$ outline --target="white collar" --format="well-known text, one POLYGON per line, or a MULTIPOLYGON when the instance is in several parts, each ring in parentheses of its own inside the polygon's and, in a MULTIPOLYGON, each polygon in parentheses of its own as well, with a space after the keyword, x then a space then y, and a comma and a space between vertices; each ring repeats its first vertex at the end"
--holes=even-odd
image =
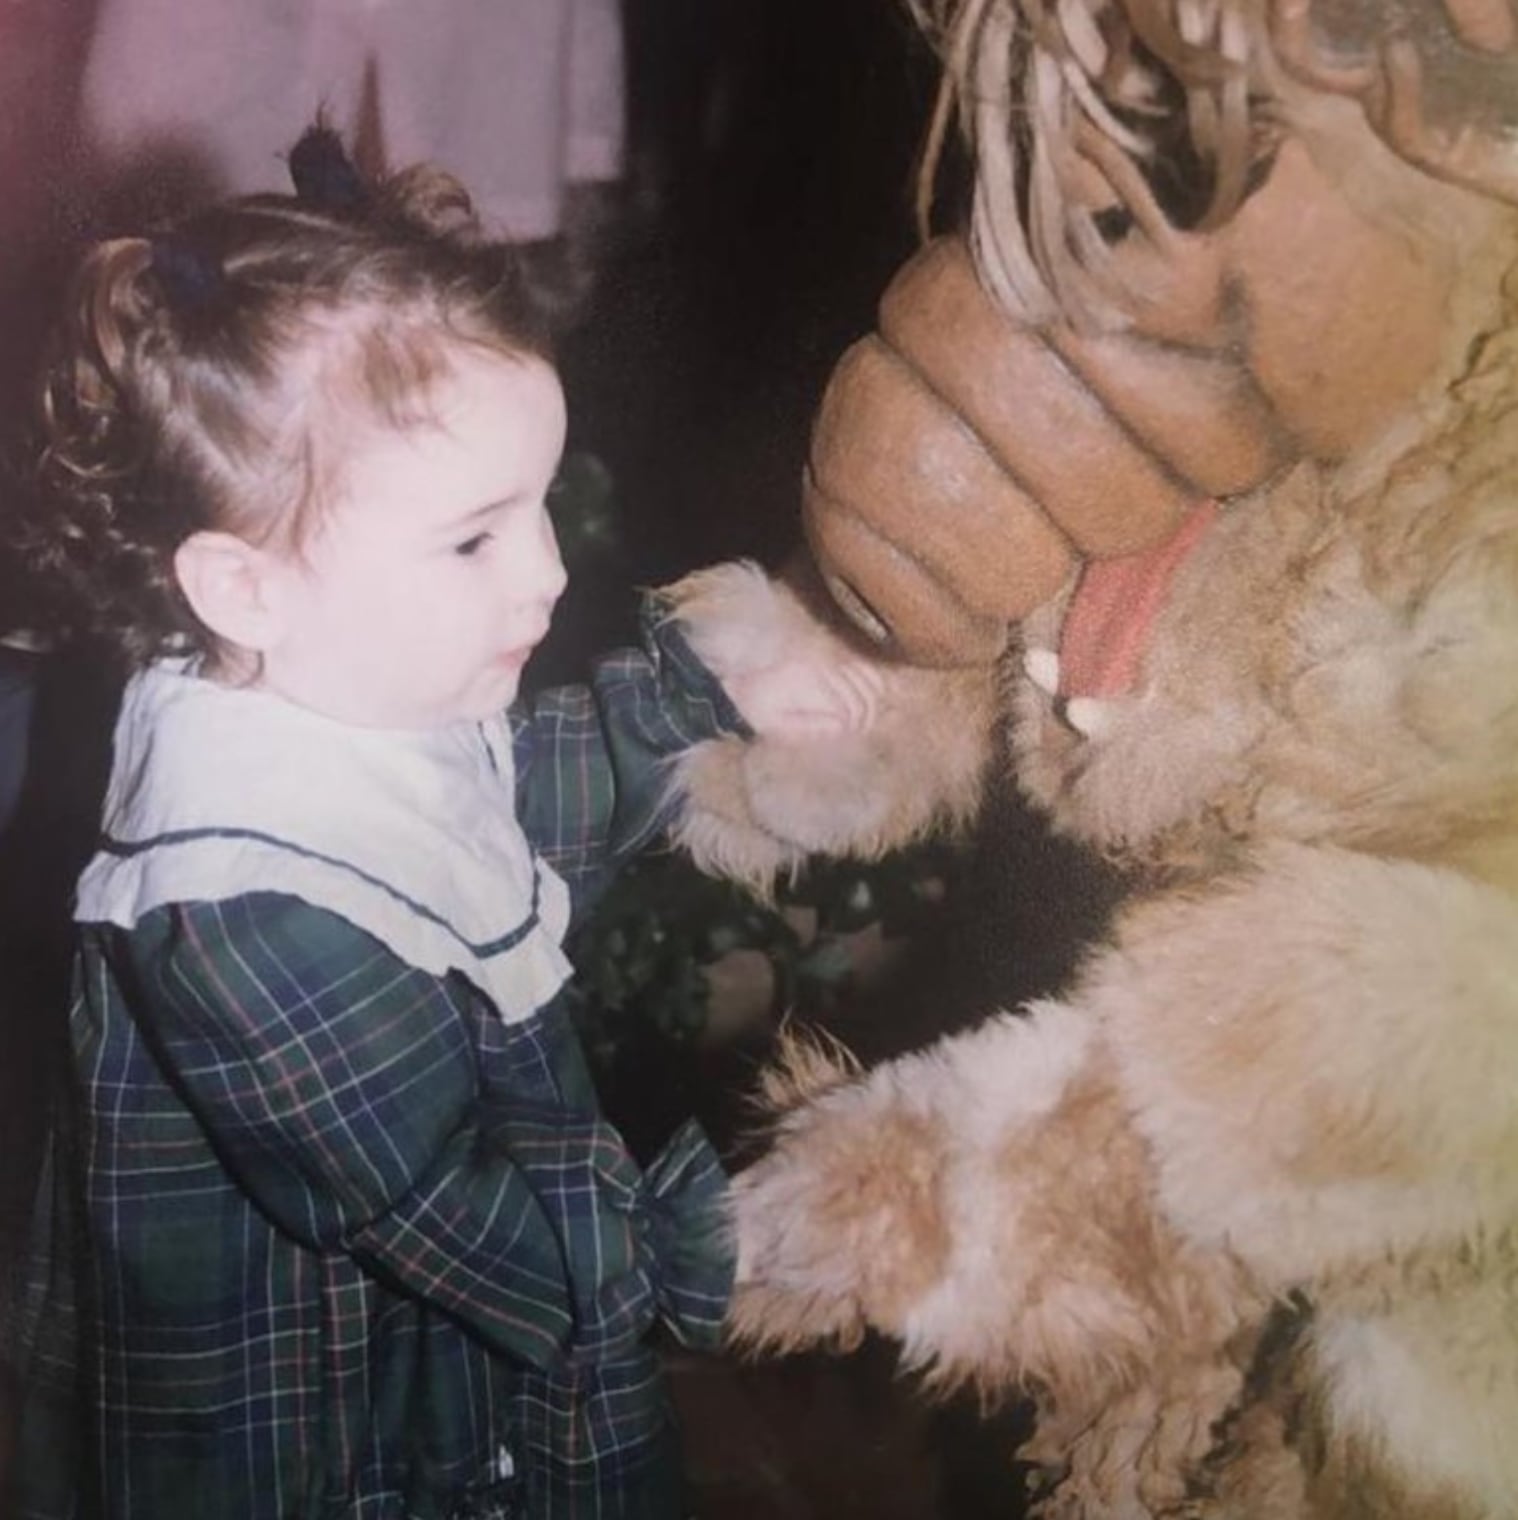
POLYGON ((100 847, 81 880, 75 918, 132 927, 146 912, 172 902, 221 901, 254 892, 280 892, 341 915, 423 970, 439 975, 459 969, 491 996, 508 1022, 529 1016, 559 989, 570 969, 559 947, 569 914, 565 884, 532 852, 515 814, 510 729, 505 716, 425 731, 372 730, 342 724, 263 691, 225 686, 198 676, 192 662, 166 659, 141 671, 127 686, 118 723, 100 847))

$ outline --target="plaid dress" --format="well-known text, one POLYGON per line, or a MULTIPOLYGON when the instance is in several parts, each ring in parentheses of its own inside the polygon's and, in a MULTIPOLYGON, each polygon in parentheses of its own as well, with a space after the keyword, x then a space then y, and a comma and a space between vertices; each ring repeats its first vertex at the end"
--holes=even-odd
MULTIPOLYGON (((656 1520, 680 1516, 678 1449, 648 1332, 660 1318, 689 1344, 710 1344, 724 1313, 732 1266, 719 1221, 724 1182, 709 1144, 690 1125, 643 1171, 599 1113, 579 1046, 559 1000, 510 1023, 468 976, 422 970, 343 917, 279 892, 249 892, 214 902, 166 902, 127 927, 82 924, 71 1032, 73 1062, 40 1195, 28 1285, 6 1339, 28 1386, 10 1515, 26 1520, 104 1515, 129 1520, 369 1520, 656 1520)), ((618 858, 652 839, 668 816, 663 760, 700 739, 743 730, 740 718, 670 624, 651 630, 647 649, 602 659, 589 686, 550 691, 512 715, 518 811, 530 836, 583 902, 618 858)))

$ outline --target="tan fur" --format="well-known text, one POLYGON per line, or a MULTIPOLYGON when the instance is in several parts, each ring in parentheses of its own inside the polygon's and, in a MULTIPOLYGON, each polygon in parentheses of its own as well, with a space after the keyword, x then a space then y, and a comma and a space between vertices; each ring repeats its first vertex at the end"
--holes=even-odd
MULTIPOLYGON (((1369 486, 1361 469, 1305 466, 1229 513, 1183 572, 1158 627, 1140 691, 1098 740, 1073 735, 1032 685, 1009 677, 1019 778, 1063 828, 1169 874, 1171 889, 1131 909, 1064 1005, 1044 1005, 862 1076, 807 1055, 773 1081, 772 1098, 797 1104, 768 1157, 739 1180, 735 1201, 743 1280, 733 1330, 749 1346, 851 1345, 869 1325, 893 1335, 929 1386, 1036 1392, 1046 1413, 1029 1455, 1060 1476, 1042 1512, 1067 1517, 1185 1516, 1256 1520, 1496 1520, 1518 1508, 1518 1285, 1511 1249, 1518 1217, 1518 346, 1505 328, 1423 413, 1430 430, 1369 486), (1247 1360, 1271 1302, 1305 1293, 1316 1309, 1282 1393, 1254 1389, 1247 1360)), ((854 748, 823 791, 807 779, 793 829, 786 792, 733 752, 742 869, 793 859, 814 842, 880 844, 966 806, 990 729, 949 677, 901 686, 901 718, 872 773, 854 748), (925 773, 945 747, 923 737, 948 735, 946 784, 923 793, 925 773), (860 800, 885 775, 885 797, 860 800)), ((723 621, 719 597, 684 602, 693 628, 723 621)), ((777 596, 764 615, 782 622, 800 605, 777 596)))
POLYGON ((770 1061, 760 1075, 754 1106, 765 1116, 781 1115, 860 1075, 861 1064, 840 1041, 822 1029, 805 1029, 789 1026, 782 1029, 770 1061))
MULTIPOLYGON (((674 837, 703 869, 739 880, 762 892, 814 852, 873 858, 935 830, 963 825, 978 807, 987 755, 998 710, 994 671, 940 672, 888 665, 877 719, 865 732, 815 741, 716 741, 697 746, 676 761, 670 785, 683 799, 674 837)), ((761 668, 792 652, 819 658, 859 659, 862 648, 800 567, 788 582, 770 582, 754 565, 734 564, 694 574, 665 593, 696 650, 719 676, 761 668)))
MULTIPOLYGON (((684 771, 695 798, 686 836, 704 860, 753 878, 792 866, 808 849, 877 849, 972 807, 1002 702, 1017 781, 1059 828, 1143 869, 1154 890, 1127 910, 1063 1001, 1040 1003, 857 1077, 805 1060, 771 1090, 794 1104, 769 1155, 739 1179, 734 1202, 741 1285, 734 1330, 746 1344, 785 1348, 885 1331, 928 1385, 1036 1395, 1043 1418, 1027 1453, 1051 1478, 1038 1513, 1066 1520, 1511 1520, 1518 1512, 1518 425, 1518 226, 1484 204, 1477 215, 1400 216, 1412 170, 1385 163, 1354 187, 1464 273, 1449 301, 1444 368, 1350 459, 1305 461, 1227 509, 1171 586, 1132 694, 1113 701, 1095 738, 1074 731, 1050 696, 1009 666, 999 696, 973 677, 897 672, 883 729, 826 756, 733 747, 684 771), (1288 1304, 1298 1323, 1284 1343, 1272 1331, 1288 1304)), ((758 593, 726 578, 681 602, 693 629, 740 626, 758 593)), ((1314 154, 1351 174, 1344 102, 1316 112, 1299 107, 1314 154)), ((805 605, 778 591, 757 611, 764 626, 801 639, 805 605)), ((1066 600, 1056 598, 1021 630, 1028 647, 1055 649, 1066 600)))
POLYGON ((766 1288, 751 1297, 740 1291, 731 1322, 736 1339, 781 1350, 819 1333, 849 1339, 864 1322, 885 1323, 897 1318, 938 1276, 947 1247, 947 1232, 937 1188, 942 1161, 942 1134, 932 1117, 904 1110, 884 1114, 858 1110, 846 1092, 835 1106, 825 1094, 814 1106, 830 1113, 832 1122, 797 1134, 794 1121, 784 1124, 777 1147, 800 1145, 818 1157, 817 1182, 805 1197, 806 1229, 775 1250, 744 1258, 741 1270, 750 1278, 778 1286, 806 1283, 807 1311, 801 1323, 789 1313, 777 1322, 770 1316, 771 1298, 766 1288), (848 1276, 831 1283, 828 1255, 834 1253, 848 1276), (858 1262, 868 1262, 868 1270, 855 1280, 858 1262), (809 1255, 815 1242, 825 1255, 809 1255))

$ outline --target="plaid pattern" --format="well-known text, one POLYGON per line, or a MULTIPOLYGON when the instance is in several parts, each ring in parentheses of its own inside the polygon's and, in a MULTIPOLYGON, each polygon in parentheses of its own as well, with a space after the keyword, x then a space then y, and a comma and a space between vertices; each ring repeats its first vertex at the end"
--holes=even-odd
MULTIPOLYGON (((423 974, 341 918, 275 893, 158 908, 130 930, 84 926, 71 1024, 75 1077, 59 1124, 18 1338, 31 1349, 15 1515, 31 1520, 100 1513, 128 1520, 325 1517, 431 1520, 672 1520, 680 1514, 678 1465, 656 1358, 644 1339, 657 1317, 694 1345, 713 1341, 725 1307, 732 1263, 717 1220, 724 1182, 705 1138, 688 1126, 645 1173, 599 1115, 579 1046, 559 1004, 509 1026, 469 981, 423 974)), ((589 690, 548 693, 515 724, 524 818, 547 854, 585 896, 615 854, 647 841, 665 816, 662 757, 742 723, 670 625, 660 626, 649 650, 601 661, 589 690)))
POLYGON ((621 650, 598 661, 591 686, 554 688, 511 710, 519 817, 529 839, 569 886, 577 913, 582 911, 612 876, 616 863, 652 842, 672 811, 666 763, 697 742, 724 734, 749 735, 743 718, 689 646, 678 623, 668 618, 658 602, 649 600, 641 611, 644 650, 621 650))

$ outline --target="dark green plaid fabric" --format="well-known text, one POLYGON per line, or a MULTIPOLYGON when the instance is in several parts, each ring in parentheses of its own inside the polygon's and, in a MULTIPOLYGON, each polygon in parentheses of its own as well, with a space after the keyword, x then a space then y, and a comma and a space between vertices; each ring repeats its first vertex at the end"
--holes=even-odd
POLYGON ((653 841, 670 817, 669 762, 697 742, 723 734, 748 734, 744 720, 689 646, 678 623, 666 618, 658 601, 649 600, 642 609, 643 649, 624 649, 599 660, 591 685, 554 688, 512 709, 519 819, 542 856, 569 885, 576 911, 582 912, 621 861, 653 841))
MULTIPOLYGON (((83 927, 72 1032, 74 1078, 57 1128, 27 1294, 8 1340, 30 1350, 18 1491, 6 1513, 29 1520, 101 1514, 126 1520, 532 1517, 536 1520, 672 1520, 680 1514, 678 1469, 666 1401, 647 1334, 658 1318, 693 1345, 715 1339, 730 1287, 731 1259, 719 1225, 723 1181, 714 1154, 694 1126, 683 1130, 645 1173, 599 1114, 577 1041, 559 1004, 510 1026, 464 977, 423 974, 341 918, 275 893, 160 908, 128 930, 83 927)), ((740 719, 668 626, 649 648, 601 661, 591 687, 540 697, 515 724, 523 815, 547 855, 583 895, 617 854, 647 841, 665 819, 664 759, 695 740, 741 727, 740 719)))

